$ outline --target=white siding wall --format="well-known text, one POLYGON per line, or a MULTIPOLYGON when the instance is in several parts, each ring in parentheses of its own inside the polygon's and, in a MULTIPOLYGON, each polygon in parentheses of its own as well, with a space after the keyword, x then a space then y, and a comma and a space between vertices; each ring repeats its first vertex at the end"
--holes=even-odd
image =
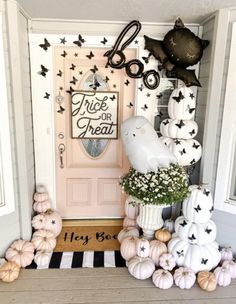
MULTIPOLYGON (((16 2, 11 1, 11 14, 13 9, 15 9, 18 23, 17 27, 19 43, 19 54, 16 50, 14 54, 10 51, 10 35, 9 30, 12 20, 8 20, 7 2, 0 0, 0 11, 3 12, 4 22, 4 42, 6 66, 7 86, 10 122, 11 138, 13 165, 13 169, 16 205, 15 212, 6 216, 0 217, 0 256, 2 256, 9 245, 16 239, 25 237, 29 239, 31 229, 30 221, 32 198, 35 186, 34 165, 33 134, 32 114, 31 103, 30 68, 28 41, 28 30, 27 19, 18 7, 16 2), (18 55, 20 58, 20 74, 22 78, 22 100, 15 97, 13 93, 18 85, 14 79, 12 67, 18 55), (19 149, 21 148, 19 144, 19 138, 22 138, 21 145, 25 147, 27 161, 25 169, 21 164, 19 149), (20 135, 19 120, 19 114, 16 105, 21 103, 23 110, 21 119, 24 124, 23 132, 20 135), (24 191, 20 180, 20 176, 24 176, 26 181, 24 191), (20 219, 22 215, 23 220, 20 219)), ((16 47, 17 50, 17 42, 16 47)))
POLYGON ((9 109, 10 121, 11 139, 12 151, 13 169, 14 183, 16 204, 15 208, 15 212, 5 216, 0 217, 0 257, 4 254, 6 248, 11 244, 12 240, 16 239, 20 237, 20 233, 19 210, 19 201, 18 182, 17 171, 16 154, 15 135, 15 131, 14 112, 13 103, 11 91, 12 87, 10 78, 11 79, 9 51, 8 40, 8 36, 6 24, 6 10, 4 2, 0 2, 0 9, 3 14, 3 22, 5 57, 6 67, 7 89, 8 95, 9 109))

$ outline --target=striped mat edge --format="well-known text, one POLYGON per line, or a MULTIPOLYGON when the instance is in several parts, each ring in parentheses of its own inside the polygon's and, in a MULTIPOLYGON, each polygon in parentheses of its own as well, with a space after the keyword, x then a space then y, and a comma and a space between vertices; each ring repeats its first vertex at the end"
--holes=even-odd
POLYGON ((126 264, 119 251, 84 251, 82 252, 53 252, 51 256, 50 260, 48 264, 44 266, 39 266, 33 261, 31 265, 27 266, 26 269, 64 269, 79 268, 108 267, 106 268, 113 267, 126 267, 126 264))

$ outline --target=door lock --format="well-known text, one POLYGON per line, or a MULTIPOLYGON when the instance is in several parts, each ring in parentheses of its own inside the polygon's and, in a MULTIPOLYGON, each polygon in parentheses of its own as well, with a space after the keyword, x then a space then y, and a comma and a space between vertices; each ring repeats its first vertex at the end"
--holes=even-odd
POLYGON ((64 168, 63 158, 63 154, 65 151, 65 146, 62 142, 61 144, 59 144, 58 148, 60 155, 60 168, 64 169, 62 168, 64 168))

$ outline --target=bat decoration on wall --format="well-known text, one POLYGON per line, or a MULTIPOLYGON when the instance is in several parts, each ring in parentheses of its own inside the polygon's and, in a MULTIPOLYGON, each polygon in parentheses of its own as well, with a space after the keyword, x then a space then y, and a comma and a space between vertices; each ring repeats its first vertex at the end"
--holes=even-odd
POLYGON ((49 70, 50 69, 48 69, 43 65, 41 63, 41 71, 38 72, 38 74, 44 77, 46 77, 47 73, 49 70))
POLYGON ((133 103, 131 102, 126 106, 130 109, 133 107, 133 103))
POLYGON ((51 45, 45 37, 44 39, 44 43, 43 44, 39 44, 39 46, 45 50, 46 52, 51 45))
POLYGON ((50 95, 49 93, 45 92, 45 96, 44 97, 45 99, 49 99, 50 95))
POLYGON ((72 42, 79 47, 81 47, 84 42, 85 44, 85 38, 84 40, 81 34, 78 35, 78 40, 72 42))
POLYGON ((105 45, 108 41, 105 37, 104 37, 102 41, 100 41, 101 43, 105 45))
POLYGON ((166 70, 167 77, 171 77, 170 76, 181 79, 188 86, 201 86, 195 74, 195 70, 187 69, 187 67, 192 66, 198 63, 203 55, 203 51, 209 44, 209 40, 203 40, 198 37, 189 29, 184 26, 184 24, 179 17, 175 22, 174 28, 167 33, 162 41, 153 39, 147 36, 144 36, 145 42, 145 47, 161 64, 161 68, 166 70))

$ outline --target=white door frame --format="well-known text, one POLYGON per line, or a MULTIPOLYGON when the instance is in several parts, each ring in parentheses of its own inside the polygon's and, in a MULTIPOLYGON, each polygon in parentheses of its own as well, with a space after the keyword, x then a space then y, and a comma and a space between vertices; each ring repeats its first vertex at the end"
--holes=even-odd
MULTIPOLYGON (((54 107, 55 101, 53 75, 53 53, 52 46, 64 46, 60 42, 60 38, 65 37, 66 41, 65 47, 74 46, 73 41, 78 40, 78 35, 54 34, 45 34, 31 33, 29 34, 31 65, 32 95, 34 135, 35 161, 35 171, 36 185, 44 185, 48 191, 54 208, 56 208, 56 173, 55 166, 56 162, 54 118, 54 107), (51 45, 46 52, 38 45, 44 42, 45 37, 51 45), (39 74, 41 64, 48 68, 47 76, 43 77, 39 74), (50 94, 49 100, 44 98, 45 92, 50 94)), ((135 106, 135 115, 145 115, 152 123, 153 121, 157 102, 156 97, 158 90, 145 90, 141 91, 138 89, 142 83, 141 79, 137 79, 135 97, 136 101, 135 106), (148 109, 143 110, 146 103, 148 103, 148 109), (151 94, 147 101, 147 92, 151 94)), ((163 39, 165 33, 173 27, 168 24, 147 24, 143 27, 149 31, 145 34, 152 36, 148 32, 156 33, 156 39, 163 39)), ((100 42, 104 37, 104 31, 102 36, 90 36, 82 35, 86 42, 82 45, 85 47, 105 47, 100 42)), ((144 41, 143 36, 139 36, 136 40, 138 40, 138 44, 133 43, 129 46, 137 49, 137 58, 141 59, 143 56, 147 56, 148 52, 144 48, 144 41)), ((106 47, 111 48, 117 38, 117 32, 111 33, 108 22, 107 27, 107 33, 106 37, 108 40, 106 47), (116 36, 111 36, 112 33, 116 36)), ((145 70, 153 69, 157 69, 157 61, 152 58, 145 67, 145 70)), ((198 34, 199 26, 195 25, 189 27, 194 33, 198 34)), ((96 30, 96 22, 93 22, 93 26, 96 30)), ((120 22, 121 30, 124 28, 120 22)))

